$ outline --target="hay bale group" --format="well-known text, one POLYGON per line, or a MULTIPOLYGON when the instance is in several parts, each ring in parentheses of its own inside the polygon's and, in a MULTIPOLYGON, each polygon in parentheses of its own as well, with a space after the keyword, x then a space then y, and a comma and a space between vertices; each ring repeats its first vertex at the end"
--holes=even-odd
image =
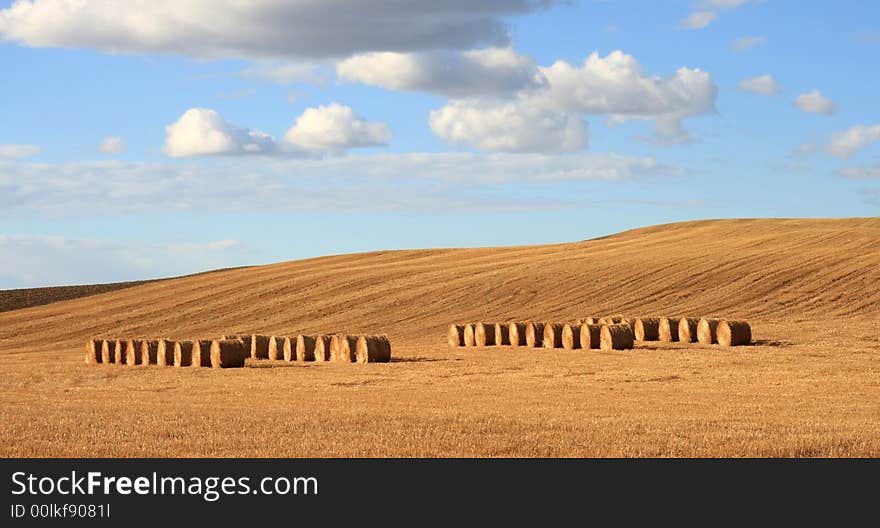
POLYGON ((448 342, 452 347, 501 346, 573 349, 625 350, 634 348, 636 342, 658 341, 687 343, 696 342, 707 345, 717 344, 723 346, 742 346, 751 344, 751 327, 747 321, 706 318, 638 317, 611 316, 599 318, 590 317, 563 323, 545 322, 473 323, 449 325, 448 342))
POLYGON ((217 339, 174 340, 166 339, 89 339, 86 344, 86 364, 150 365, 184 367, 238 368, 245 367, 245 359, 314 362, 371 363, 379 362, 386 363, 391 361, 391 343, 386 335, 348 335, 344 334, 316 335, 273 336, 255 334, 251 335, 227 335, 217 339))

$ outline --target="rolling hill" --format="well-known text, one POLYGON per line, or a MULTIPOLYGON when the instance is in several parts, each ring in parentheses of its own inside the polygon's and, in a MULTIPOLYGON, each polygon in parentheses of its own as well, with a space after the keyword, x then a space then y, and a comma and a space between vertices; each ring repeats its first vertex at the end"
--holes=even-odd
POLYGON ((0 439, 6 455, 75 456, 371 456, 804 455, 877 455, 880 451, 880 355, 876 324, 880 311, 880 218, 821 220, 782 219, 697 221, 638 229, 594 240, 546 246, 388 251, 310 259, 170 279, 0 314, 0 357, 8 374, 3 382, 0 439), (173 338, 252 332, 279 334, 340 331, 390 334, 396 359, 389 365, 283 365, 196 374, 180 369, 89 367, 82 364, 82 345, 88 336, 165 336, 173 338), (555 351, 448 349, 444 329, 452 321, 503 320, 562 320, 610 313, 738 317, 752 320, 758 345, 720 353, 693 345, 651 346, 631 354, 566 354, 555 351))

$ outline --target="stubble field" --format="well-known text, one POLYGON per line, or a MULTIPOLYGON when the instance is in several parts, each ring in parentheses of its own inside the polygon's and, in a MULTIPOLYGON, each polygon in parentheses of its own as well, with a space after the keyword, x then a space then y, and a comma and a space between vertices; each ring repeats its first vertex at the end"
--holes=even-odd
POLYGON ((0 313, 0 455, 5 456, 721 456, 879 456, 880 445, 880 219, 839 220, 725 220, 657 226, 585 242, 533 247, 399 251, 330 257, 212 273, 144 284, 93 296, 0 313), (392 363, 360 365, 260 362, 229 370, 85 365, 83 359, 84 340, 91 335, 186 338, 250 332, 285 334, 331 332, 388 333, 395 349, 392 363), (614 313, 632 315, 717 315, 748 319, 754 328, 755 346, 725 349, 698 345, 643 343, 631 352, 570 351, 516 348, 448 348, 445 329, 451 321, 561 320, 614 313))

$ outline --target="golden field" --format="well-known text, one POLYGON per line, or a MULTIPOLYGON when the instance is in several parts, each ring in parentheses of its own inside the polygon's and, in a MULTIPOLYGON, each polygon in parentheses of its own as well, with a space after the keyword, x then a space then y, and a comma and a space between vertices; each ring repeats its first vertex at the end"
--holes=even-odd
POLYGON ((332 457, 445 456, 879 456, 880 444, 880 218, 834 220, 719 220, 656 226, 584 242, 526 247, 392 251, 319 258, 149 282, 101 294, 0 313, 0 456, 168 456, 328 456, 332 457), (364 365, 262 362, 230 370, 85 365, 83 344, 89 336, 193 338, 235 333, 330 333, 388 333, 394 346, 392 363, 364 365), (693 344, 648 343, 628 352, 573 351, 517 348, 448 348, 445 331, 451 321, 564 320, 606 314, 743 317, 752 323, 755 346, 724 349, 693 344))

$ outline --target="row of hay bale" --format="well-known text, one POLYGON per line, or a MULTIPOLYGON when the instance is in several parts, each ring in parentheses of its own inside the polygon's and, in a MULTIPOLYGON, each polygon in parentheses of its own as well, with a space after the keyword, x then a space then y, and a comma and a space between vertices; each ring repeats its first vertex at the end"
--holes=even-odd
POLYGON ((229 335, 216 339, 181 340, 159 339, 89 339, 86 344, 86 364, 155 365, 162 366, 191 367, 239 368, 244 366, 246 358, 288 361, 389 362, 391 357, 391 345, 387 336, 347 335, 343 334, 325 335, 269 336, 256 334, 252 335, 229 335))
POLYGON ((242 339, 222 339, 209 340, 131 339, 89 339, 86 344, 86 364, 149 365, 187 367, 237 368, 243 367, 249 350, 242 339))
POLYGON ((611 322, 593 323, 570 322, 572 323, 528 322, 494 323, 479 322, 472 324, 451 324, 448 331, 448 342, 450 346, 514 346, 546 348, 620 350, 631 349, 634 345, 634 337, 631 325, 611 322))
POLYGON ((719 344, 723 346, 736 346, 749 345, 752 339, 750 324, 745 321, 710 318, 684 318, 650 317, 628 318, 620 315, 600 318, 589 317, 564 323, 543 323, 529 322, 453 324, 448 329, 448 342, 450 346, 517 346, 550 348, 618 350, 634 348, 634 341, 696 342, 703 344, 719 344))
POLYGON ((242 336, 226 336, 224 337, 241 339, 246 341, 250 357, 256 360, 281 360, 285 361, 350 362, 359 363, 390 362, 392 351, 391 343, 386 335, 358 335, 336 334, 276 336, 254 334, 242 336))

